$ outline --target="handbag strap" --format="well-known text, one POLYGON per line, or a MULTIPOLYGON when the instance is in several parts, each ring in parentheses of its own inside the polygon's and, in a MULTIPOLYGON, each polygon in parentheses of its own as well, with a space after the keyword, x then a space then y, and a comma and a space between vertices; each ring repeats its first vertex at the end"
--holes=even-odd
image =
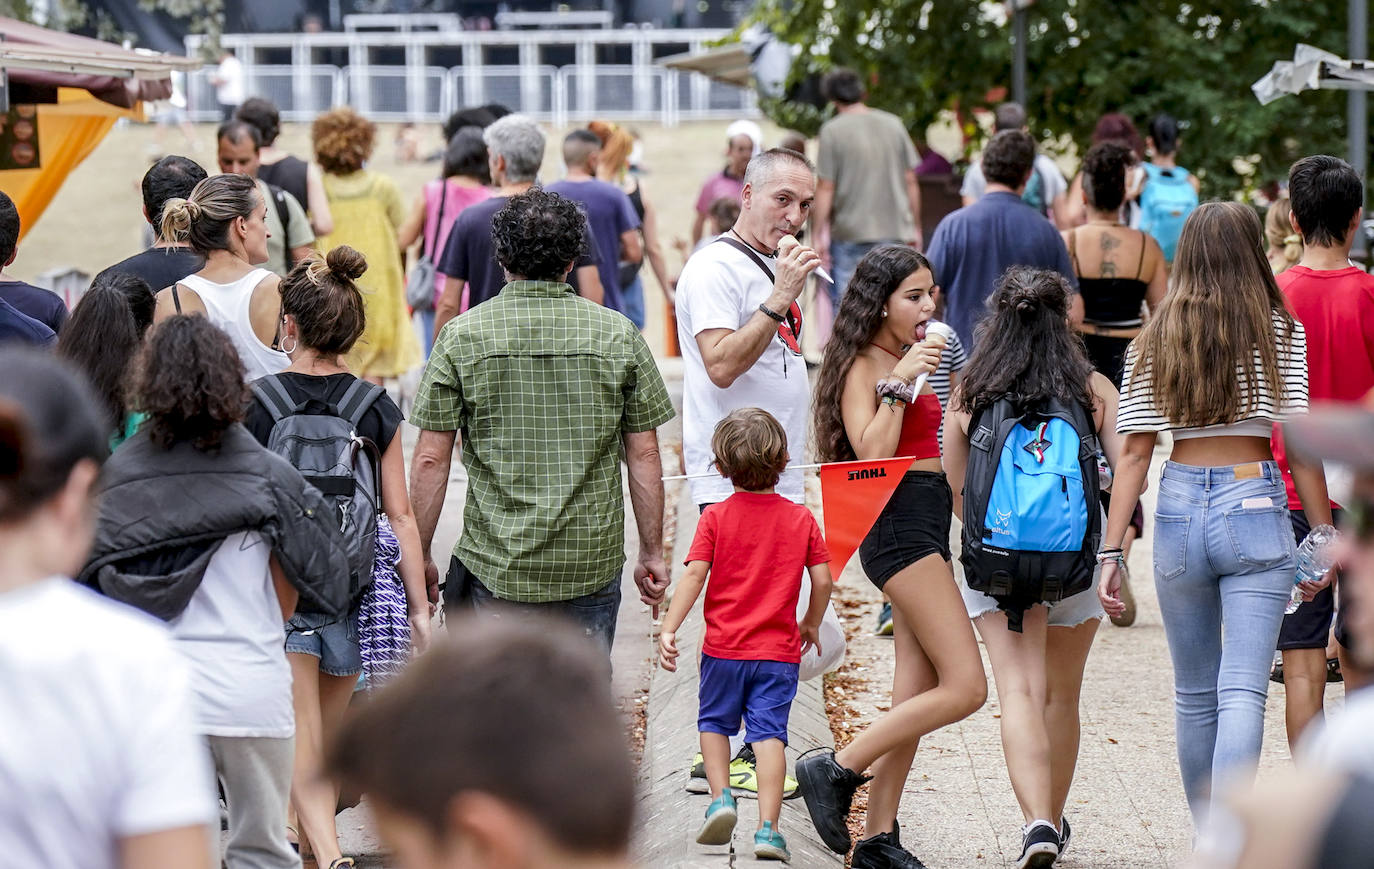
POLYGON ((434 255, 434 249, 437 245, 437 237, 442 228, 443 218, 446 204, 447 188, 447 178, 441 178, 441 199, 439 207, 438 215, 434 229, 434 240, 426 239, 427 249, 423 254, 433 259, 434 255))
MULTIPOLYGON (((775 274, 764 262, 762 257, 750 246, 740 241, 722 234, 715 239, 716 242, 724 242, 746 254, 768 278, 770 283, 776 280, 775 274)), ((793 330, 793 334, 800 337, 799 323, 794 318, 792 312, 792 306, 789 306, 785 319, 789 327, 793 330)))

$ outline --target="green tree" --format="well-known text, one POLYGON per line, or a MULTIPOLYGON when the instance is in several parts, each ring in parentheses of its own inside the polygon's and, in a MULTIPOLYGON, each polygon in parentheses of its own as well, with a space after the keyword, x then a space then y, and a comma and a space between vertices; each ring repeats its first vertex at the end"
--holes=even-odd
MULTIPOLYGON (((1040 0, 1028 11, 1028 107, 1037 136, 1047 142, 1071 141, 1084 148, 1100 114, 1122 111, 1143 128, 1154 113, 1169 112, 1181 122, 1183 143, 1179 161, 1200 175, 1206 196, 1224 196, 1284 175, 1293 159, 1312 152, 1344 153, 1345 98, 1339 91, 1308 92, 1261 107, 1249 86, 1302 41, 1342 55, 1346 40, 1346 0, 1040 0)), ((970 109, 990 106, 1011 78, 1011 28, 1000 3, 945 0, 763 0, 755 15, 783 40, 801 47, 794 79, 842 64, 870 75, 871 103, 899 114, 913 131, 922 131, 948 109, 958 109, 967 121, 970 109)), ((780 122, 818 122, 820 117, 779 101, 764 106, 780 122)), ((982 133, 969 125, 965 128, 975 146, 982 133)))

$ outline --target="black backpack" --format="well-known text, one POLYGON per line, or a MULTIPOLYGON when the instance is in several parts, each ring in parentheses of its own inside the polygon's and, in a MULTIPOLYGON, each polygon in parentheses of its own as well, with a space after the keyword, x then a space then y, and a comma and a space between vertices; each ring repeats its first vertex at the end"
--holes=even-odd
POLYGON ((970 448, 964 485, 962 550, 960 558, 969 588, 991 595, 1007 615, 1009 629, 1020 632, 1025 610, 1035 603, 1058 601, 1090 588, 1101 534, 1101 500, 1097 459, 1099 445, 1091 414, 1079 404, 1051 399, 1028 408, 1019 408, 1005 396, 977 412, 969 422, 970 448))
POLYGON ((363 416, 385 392, 384 388, 357 378, 335 405, 313 399, 298 403, 292 399, 279 375, 269 375, 251 383, 252 392, 272 416, 273 426, 266 446, 269 450, 287 459, 325 498, 326 503, 335 510, 347 546, 350 569, 350 599, 354 601, 371 585, 376 554, 377 519, 380 508, 380 453, 374 441, 356 434, 363 416))

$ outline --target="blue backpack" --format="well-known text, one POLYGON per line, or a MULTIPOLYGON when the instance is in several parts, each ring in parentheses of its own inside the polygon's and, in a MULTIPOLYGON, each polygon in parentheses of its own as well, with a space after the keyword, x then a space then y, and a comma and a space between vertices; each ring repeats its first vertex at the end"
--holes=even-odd
POLYGON ((1090 588, 1101 534, 1101 511, 1097 457, 1099 445, 1090 413, 1078 404, 1050 400, 1022 412, 1006 397, 977 412, 970 422, 970 449, 963 493, 962 563, 969 588, 991 595, 1007 615, 1009 628, 1020 633, 1024 611, 1037 602, 1055 602, 1090 588))
POLYGON ((1186 169, 1178 168, 1168 170, 1146 163, 1144 167, 1147 177, 1147 182, 1140 196, 1141 219, 1139 228, 1154 237, 1161 247, 1166 261, 1172 263, 1183 224, 1198 204, 1198 196, 1188 178, 1189 174, 1186 169))

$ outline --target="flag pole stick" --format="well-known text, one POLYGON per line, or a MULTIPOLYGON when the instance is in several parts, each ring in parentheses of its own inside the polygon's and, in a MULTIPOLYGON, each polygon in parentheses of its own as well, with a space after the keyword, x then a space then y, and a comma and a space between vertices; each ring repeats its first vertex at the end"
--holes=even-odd
MULTIPOLYGON (((679 481, 693 479, 718 478, 722 475, 716 472, 709 472, 700 474, 665 476, 661 478, 663 482, 679 481)), ((813 470, 818 469, 823 465, 818 464, 807 464, 786 466, 783 471, 795 470, 813 470)))

